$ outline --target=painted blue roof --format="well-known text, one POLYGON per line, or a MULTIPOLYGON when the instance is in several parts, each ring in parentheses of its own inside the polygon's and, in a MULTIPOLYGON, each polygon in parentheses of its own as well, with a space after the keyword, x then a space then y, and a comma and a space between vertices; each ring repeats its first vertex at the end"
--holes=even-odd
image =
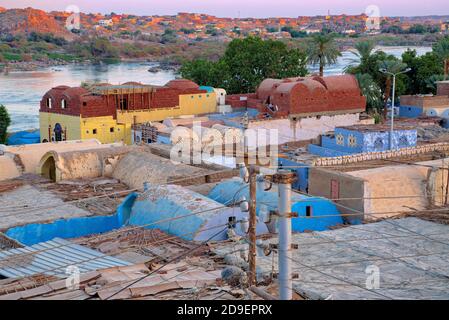
POLYGON ((199 89, 201 90, 205 90, 210 93, 214 92, 214 88, 210 86, 200 86, 199 89))
MULTIPOLYGON (((292 212, 298 213, 299 218, 292 219, 292 229, 296 232, 302 232, 307 230, 320 231, 327 230, 331 226, 343 223, 343 219, 340 214, 336 206, 333 202, 326 198, 314 197, 293 193, 291 198, 292 204, 292 212), (306 219, 307 207, 311 207, 312 217, 306 219), (321 218, 315 218, 318 216, 328 216, 321 218)), ((249 185, 244 183, 241 179, 232 179, 227 181, 220 183, 212 189, 208 195, 213 200, 223 204, 231 204, 240 200, 242 196, 249 200, 249 185)), ((270 210, 274 210, 278 208, 278 196, 277 192, 257 190, 257 203, 256 212, 258 215, 263 205, 270 210)))

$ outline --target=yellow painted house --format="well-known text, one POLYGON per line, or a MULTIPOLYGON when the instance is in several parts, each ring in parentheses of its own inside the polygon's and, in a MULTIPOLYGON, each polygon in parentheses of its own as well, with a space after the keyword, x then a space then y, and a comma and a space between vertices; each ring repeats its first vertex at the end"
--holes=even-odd
POLYGON ((181 79, 171 81, 164 86, 154 86, 131 82, 120 85, 99 84, 88 89, 77 87, 58 86, 52 89, 43 96, 40 108, 40 133, 42 142, 71 140, 96 139, 103 143, 123 142, 131 145, 133 138, 132 125, 153 121, 162 121, 167 118, 185 115, 199 115, 217 112, 217 98, 215 91, 202 90, 192 81, 181 79))

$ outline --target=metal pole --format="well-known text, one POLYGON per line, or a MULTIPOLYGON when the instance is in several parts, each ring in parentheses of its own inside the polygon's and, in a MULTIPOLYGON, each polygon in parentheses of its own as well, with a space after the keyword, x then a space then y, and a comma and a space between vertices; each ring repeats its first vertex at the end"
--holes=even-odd
POLYGON ((249 178, 250 199, 249 206, 249 227, 248 231, 249 241, 249 258, 248 256, 249 268, 248 280, 250 286, 257 285, 256 276, 256 226, 257 222, 256 209, 256 200, 257 180, 257 176, 256 171, 253 165, 250 167, 249 178))
POLYGON ((395 91, 396 76, 397 75, 393 74, 393 88, 392 97, 391 116, 391 120, 390 139, 390 150, 394 149, 393 148, 393 140, 394 122, 394 117, 395 91))
POLYGON ((293 172, 284 170, 280 170, 274 177, 273 182, 277 183, 279 196, 278 200, 279 220, 279 237, 278 256, 279 274, 278 278, 279 286, 279 294, 280 300, 292 300, 292 268, 291 263, 292 255, 291 234, 292 236, 291 213, 291 184, 295 176, 293 172))

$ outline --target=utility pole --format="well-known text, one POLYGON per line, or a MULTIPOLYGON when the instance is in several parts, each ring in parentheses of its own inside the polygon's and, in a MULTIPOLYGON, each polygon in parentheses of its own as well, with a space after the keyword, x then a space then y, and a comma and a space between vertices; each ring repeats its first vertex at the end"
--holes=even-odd
POLYGON ((279 273, 278 277, 279 295, 280 300, 292 300, 292 268, 291 264, 292 254, 292 245, 291 241, 292 237, 292 228, 291 219, 293 215, 291 212, 291 185, 297 174, 287 170, 281 170, 273 176, 273 183, 278 184, 278 194, 279 192, 278 209, 279 240, 278 251, 278 263, 279 273))
POLYGON ((253 286, 257 284, 256 273, 256 226, 257 222, 256 209, 256 201, 257 179, 257 175, 256 170, 254 165, 250 165, 249 176, 249 189, 250 193, 249 210, 249 227, 248 231, 249 241, 249 258, 248 256, 249 267, 248 276, 249 286, 253 286))
POLYGON ((412 70, 410 69, 412 68, 408 68, 400 72, 394 73, 387 71, 387 69, 383 68, 379 70, 379 71, 385 74, 389 75, 393 77, 392 100, 391 112, 390 119, 391 120, 390 125, 389 147, 390 150, 393 150, 393 142, 394 124, 395 96, 396 76, 402 74, 406 73, 412 70))

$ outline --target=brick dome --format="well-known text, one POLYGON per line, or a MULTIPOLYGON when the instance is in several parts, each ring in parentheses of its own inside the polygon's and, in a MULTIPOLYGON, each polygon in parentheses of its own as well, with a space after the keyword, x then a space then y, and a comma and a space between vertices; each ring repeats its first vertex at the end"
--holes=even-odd
POLYGON ((184 79, 174 79, 176 80, 172 80, 167 83, 166 86, 173 89, 184 90, 198 90, 199 88, 199 86, 194 82, 190 80, 184 79))

